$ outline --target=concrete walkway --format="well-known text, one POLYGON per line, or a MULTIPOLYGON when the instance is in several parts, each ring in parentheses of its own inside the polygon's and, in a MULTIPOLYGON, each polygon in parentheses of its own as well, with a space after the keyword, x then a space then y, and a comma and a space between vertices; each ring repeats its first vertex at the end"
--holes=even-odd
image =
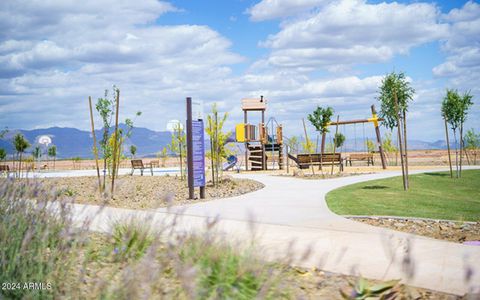
POLYGON ((401 279, 405 283, 415 286, 461 295, 474 292, 480 292, 480 247, 464 245, 407 234, 351 221, 333 213, 328 208, 325 201, 325 194, 336 188, 354 183, 401 175, 397 172, 386 172, 382 173, 323 180, 306 180, 261 174, 247 173, 238 176, 256 180, 265 184, 265 188, 258 191, 240 196, 167 209, 160 209, 149 211, 138 211, 114 208, 101 208, 89 205, 74 205, 74 215, 77 221, 92 219, 91 230, 109 231, 113 220, 125 220, 130 217, 149 219, 154 225, 175 222, 177 231, 197 230, 205 228, 206 221, 215 217, 220 219, 215 228, 230 239, 246 243, 254 236, 259 252, 265 259, 273 261, 283 260, 294 265, 306 267, 315 267, 332 272, 355 275, 360 274, 368 278, 383 279, 401 279), (308 252, 308 257, 301 257, 308 252))

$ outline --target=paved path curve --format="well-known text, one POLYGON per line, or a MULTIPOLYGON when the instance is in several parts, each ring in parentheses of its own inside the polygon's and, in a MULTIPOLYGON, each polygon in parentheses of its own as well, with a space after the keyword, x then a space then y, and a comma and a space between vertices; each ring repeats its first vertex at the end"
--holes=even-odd
MULTIPOLYGON (((204 228, 206 220, 218 216, 220 220, 216 227, 229 238, 241 241, 249 241, 253 234, 261 255, 268 260, 288 259, 292 264, 307 267, 318 267, 324 270, 344 274, 362 275, 368 278, 383 279, 402 279, 406 284, 461 295, 470 292, 480 292, 480 247, 464 245, 412 235, 371 226, 346 219, 331 212, 326 205, 325 195, 333 189, 354 183, 401 175, 398 171, 321 180, 306 180, 261 174, 247 173, 237 176, 254 179, 263 183, 265 188, 249 194, 179 207, 149 211, 137 211, 107 207, 102 210, 95 206, 87 205, 75 205, 74 214, 78 221, 95 216, 91 225, 92 230, 108 231, 113 220, 124 219, 132 216, 149 219, 153 222, 165 223, 181 214, 180 218, 175 220, 177 230, 188 230, 204 228), (307 259, 301 256, 307 252, 311 252, 307 259)), ((414 174, 428 170, 410 172, 414 174)))

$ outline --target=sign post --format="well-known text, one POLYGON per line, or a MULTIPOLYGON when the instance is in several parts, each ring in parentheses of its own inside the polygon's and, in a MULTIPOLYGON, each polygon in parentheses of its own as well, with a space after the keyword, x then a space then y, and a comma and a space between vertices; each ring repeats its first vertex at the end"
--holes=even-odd
MULTIPOLYGON (((201 113, 197 113, 192 117, 192 99, 188 97, 186 98, 187 114, 187 163, 188 175, 189 199, 195 199, 194 188, 196 187, 200 187, 200 198, 205 199, 205 156, 204 133, 203 117, 201 113)), ((198 112, 198 109, 195 110, 198 112)))

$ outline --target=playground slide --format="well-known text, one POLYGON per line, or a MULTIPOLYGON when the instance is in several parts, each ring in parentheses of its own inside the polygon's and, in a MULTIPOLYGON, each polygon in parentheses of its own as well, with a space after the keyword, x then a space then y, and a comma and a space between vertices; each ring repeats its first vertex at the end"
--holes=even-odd
POLYGON ((223 171, 226 171, 230 169, 236 165, 238 161, 237 157, 233 155, 232 155, 227 158, 227 162, 223 164, 223 171))

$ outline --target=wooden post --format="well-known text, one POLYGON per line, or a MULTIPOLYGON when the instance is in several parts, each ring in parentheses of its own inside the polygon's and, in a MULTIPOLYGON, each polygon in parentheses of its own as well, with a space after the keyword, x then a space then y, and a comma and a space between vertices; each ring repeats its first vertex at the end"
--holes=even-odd
MULTIPOLYGON (((378 121, 374 121, 374 124, 377 142, 378 144, 379 150, 382 166, 383 169, 386 169, 386 161, 385 154, 383 149, 380 131, 378 124, 378 121)), ((372 105, 371 108, 372 113, 372 117, 375 118, 377 117, 377 113, 374 105, 372 105)))
POLYGON ((287 165, 287 174, 291 173, 290 172, 290 156, 289 158, 288 153, 291 153, 288 150, 288 145, 285 145, 285 152, 287 153, 285 153, 287 165))
POLYGON ((118 127, 119 107, 119 90, 117 89, 116 113, 115 122, 115 129, 113 154, 112 173, 112 179, 111 194, 113 199, 114 190, 114 186, 116 171, 116 164, 117 148, 118 138, 119 140, 118 131, 118 127))
POLYGON ((399 110, 398 101, 395 89, 394 90, 394 98, 395 112, 397 123, 397 130, 400 153, 400 154, 402 169, 402 177, 404 190, 406 191, 408 187, 406 182, 405 173, 404 163, 403 148, 401 128, 402 128, 400 120, 399 110))
MULTIPOLYGON (((186 100, 187 124, 186 128, 187 134, 187 171, 188 173, 187 178, 189 194, 189 199, 195 199, 194 190, 194 180, 193 175, 194 177, 193 166, 193 158, 192 135, 192 102, 190 97, 187 97, 186 100)), ((213 160, 213 155, 214 149, 211 149, 212 158, 213 160)))
MULTIPOLYGON (((337 115, 337 122, 335 134, 333 142, 333 156, 335 156, 336 151, 336 147, 335 138, 336 138, 338 133, 338 129, 339 115, 337 115)), ((333 175, 333 171, 334 167, 333 160, 332 162, 331 171, 331 175, 333 175)))
POLYGON ((462 168, 463 154, 463 148, 464 150, 463 143, 463 123, 461 123, 460 126, 460 151, 459 168, 459 177, 461 177, 462 168))
POLYGON ((446 137, 447 149, 449 164, 451 178, 453 178, 452 162, 451 161, 450 145, 448 131, 448 127, 446 118, 444 116, 445 129, 446 137))
POLYGON ((245 170, 248 171, 248 147, 247 130, 247 123, 248 121, 247 112, 248 111, 244 110, 244 117, 245 135, 245 170))
POLYGON ((98 157, 98 151, 96 141, 96 137, 95 133, 94 124, 93 114, 91 97, 89 95, 89 108, 90 112, 91 126, 93 141, 93 148, 96 166, 97 175, 98 179, 99 189, 101 193, 102 191, 101 179, 100 175, 98 157))
MULTIPOLYGON (((302 119, 304 129, 305 137, 305 142, 308 147, 308 141, 309 143, 306 127, 305 122, 303 118, 302 119)), ((312 165, 312 159, 310 151, 309 150, 310 166, 312 170, 313 175, 315 175, 314 168, 312 165)))
POLYGON ((403 139, 404 145, 404 149, 405 161, 404 159, 405 165, 405 173, 407 189, 409 188, 409 179, 408 160, 408 145, 407 136, 406 117, 406 112, 404 109, 403 114, 403 135, 404 141, 403 139))

